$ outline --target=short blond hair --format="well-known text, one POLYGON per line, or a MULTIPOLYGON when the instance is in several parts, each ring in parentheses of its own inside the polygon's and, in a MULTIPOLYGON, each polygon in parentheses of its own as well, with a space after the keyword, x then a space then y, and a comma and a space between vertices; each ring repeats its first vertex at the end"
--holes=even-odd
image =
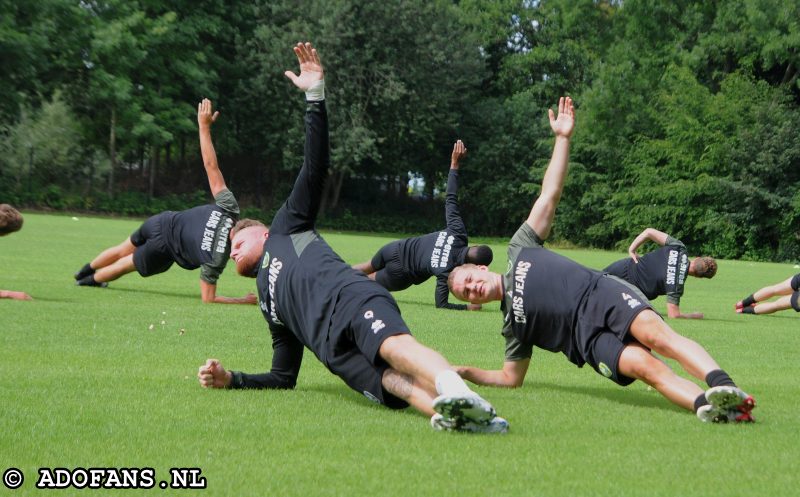
POLYGON ((231 230, 230 235, 231 239, 240 231, 247 228, 255 226, 259 226, 268 229, 266 225, 260 221, 253 219, 245 218, 238 221, 231 230))

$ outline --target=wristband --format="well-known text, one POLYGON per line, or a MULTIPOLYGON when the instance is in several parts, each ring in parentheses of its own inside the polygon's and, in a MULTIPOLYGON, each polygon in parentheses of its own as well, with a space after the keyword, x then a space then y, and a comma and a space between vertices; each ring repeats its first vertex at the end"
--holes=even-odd
POLYGON ((324 89, 325 85, 324 82, 324 78, 316 82, 305 92, 306 96, 306 100, 310 102, 321 101, 325 99, 324 89))

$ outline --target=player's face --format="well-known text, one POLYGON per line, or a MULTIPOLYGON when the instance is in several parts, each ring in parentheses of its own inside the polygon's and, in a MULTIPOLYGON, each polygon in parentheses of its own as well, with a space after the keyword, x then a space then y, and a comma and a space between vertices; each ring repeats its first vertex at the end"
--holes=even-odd
POLYGON ((259 261, 263 252, 263 245, 268 236, 268 229, 258 226, 252 226, 241 230, 236 233, 231 242, 231 249, 230 258, 235 261, 237 271, 240 275, 248 277, 255 277, 256 269, 259 261))
POLYGON ((489 302, 493 300, 495 281, 491 274, 485 266, 481 266, 463 267, 462 265, 456 273, 453 279, 451 291, 455 297, 461 300, 476 304, 481 304, 489 302))

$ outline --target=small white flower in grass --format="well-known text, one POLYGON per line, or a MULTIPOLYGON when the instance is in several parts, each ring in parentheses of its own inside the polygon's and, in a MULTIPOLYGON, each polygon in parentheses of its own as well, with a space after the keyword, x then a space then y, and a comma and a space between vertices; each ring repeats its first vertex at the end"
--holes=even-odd
POLYGON ((184 328, 181 328, 179 331, 179 335, 184 335, 186 331, 184 328))
POLYGON ((166 315, 168 313, 166 311, 162 311, 162 315, 166 315))
POLYGON ((73 216, 71 219, 74 221, 78 221, 80 219, 78 218, 73 216))
POLYGON ((162 320, 161 323, 162 326, 166 324, 166 321, 164 320, 162 320))
POLYGON ((154 324, 150 324, 148 328, 149 330, 153 330, 154 328, 154 324))

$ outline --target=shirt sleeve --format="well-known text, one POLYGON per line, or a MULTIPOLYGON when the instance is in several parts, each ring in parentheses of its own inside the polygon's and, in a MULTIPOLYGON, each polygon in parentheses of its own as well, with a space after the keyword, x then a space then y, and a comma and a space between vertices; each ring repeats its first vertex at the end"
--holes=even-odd
POLYGON ((305 118, 305 130, 304 163, 296 180, 291 193, 286 201, 276 214, 270 227, 271 231, 280 234, 292 234, 305 231, 313 230, 320 206, 324 184, 327 177, 330 164, 328 123, 325 101, 307 102, 305 118))
POLYGON ((677 246, 686 249, 685 245, 679 240, 669 235, 667 235, 665 246, 677 246))
POLYGON ((270 325, 273 343, 273 353, 272 366, 270 372, 259 374, 252 374, 233 372, 233 380, 230 388, 239 389, 245 388, 254 389, 291 389, 295 387, 303 355, 303 346, 295 336, 283 326, 270 325))
POLYGON ((467 237, 467 232, 459 211, 457 198, 458 180, 458 170, 450 169, 448 176, 445 205, 447 228, 450 233, 456 236, 467 237))
POLYGON ((528 359, 532 357, 533 346, 525 344, 514 336, 510 324, 506 324, 503 328, 502 333, 506 343, 505 350, 505 361, 518 361, 528 359))
POLYGON ((508 255, 509 267, 517 257, 522 248, 535 247, 542 247, 544 242, 534 230, 524 221, 520 227, 510 240, 507 255, 508 255))
POLYGON ((219 192, 215 198, 216 205, 220 207, 229 213, 234 215, 238 217, 240 213, 240 209, 237 201, 235 197, 231 191, 226 188, 219 192))
POLYGON ((448 278, 449 272, 441 275, 437 276, 435 295, 435 303, 437 308, 441 308, 455 310, 467 310, 467 304, 455 304, 449 303, 449 297, 450 293, 448 285, 448 278))

